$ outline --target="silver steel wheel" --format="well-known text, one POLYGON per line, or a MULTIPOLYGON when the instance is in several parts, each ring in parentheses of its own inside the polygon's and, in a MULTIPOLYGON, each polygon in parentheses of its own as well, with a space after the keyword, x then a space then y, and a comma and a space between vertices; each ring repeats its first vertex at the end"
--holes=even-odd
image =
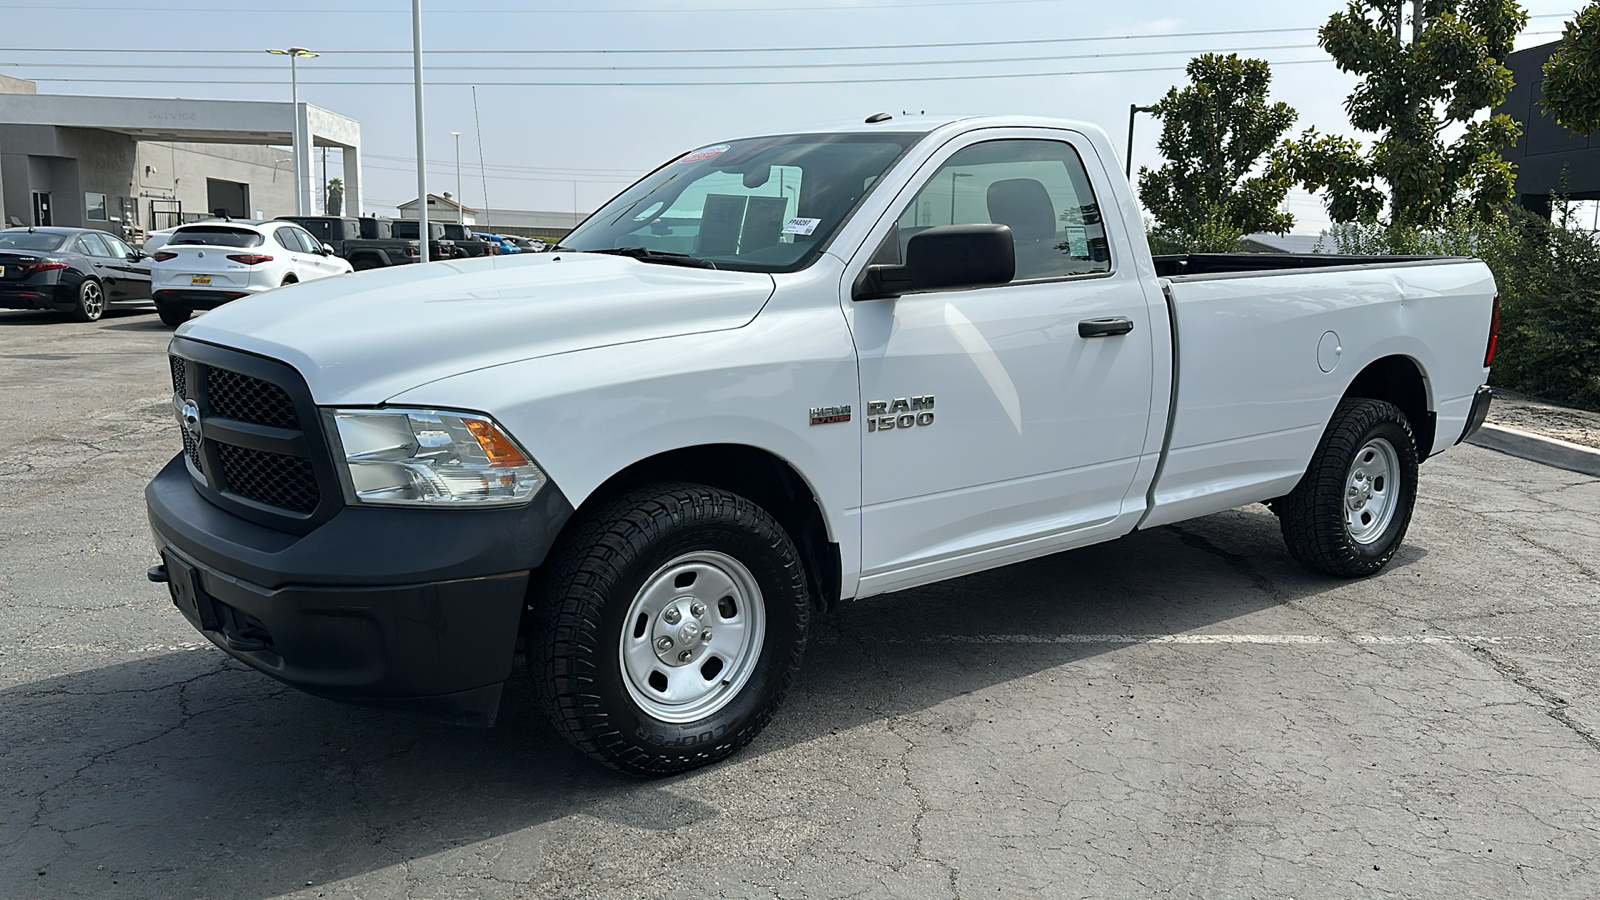
POLYGON ((104 312, 104 297, 103 290, 98 282, 86 281, 80 292, 80 299, 81 311, 85 318, 92 320, 98 319, 104 312))
POLYGON ((1374 438, 1362 446, 1356 453, 1347 477, 1344 498, 1345 527, 1353 542, 1364 545, 1374 543, 1386 532, 1399 505, 1401 492, 1399 456, 1393 445, 1385 438, 1374 438))
POLYGON ((706 550, 679 556, 657 570, 645 582, 629 607, 620 639, 619 657, 629 695, 647 715, 668 723, 689 723, 718 712, 736 697, 748 681, 759 660, 765 636, 766 614, 763 598, 754 576, 742 563, 727 554, 706 550))

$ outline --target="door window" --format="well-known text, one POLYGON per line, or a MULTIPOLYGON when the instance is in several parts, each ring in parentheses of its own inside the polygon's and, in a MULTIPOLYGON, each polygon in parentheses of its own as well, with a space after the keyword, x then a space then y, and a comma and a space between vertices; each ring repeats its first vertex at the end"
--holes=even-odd
POLYGON ((304 252, 303 248, 295 234, 294 229, 284 226, 275 230, 274 235, 274 239, 278 244, 286 249, 296 252, 304 252))
POLYGON ((99 236, 108 248, 110 257, 127 260, 133 256, 133 252, 129 246, 113 235, 101 233, 99 236))
POLYGON ((309 233, 299 228, 293 228, 291 231, 300 244, 303 251, 311 255, 323 255, 322 243, 309 233))
POLYGON ((105 258, 111 255, 109 251, 99 234, 91 233, 81 234, 77 241, 77 247, 80 252, 90 256, 105 258))
POLYGON ((1110 253, 1101 214, 1081 158, 1071 145, 1058 140, 994 140, 965 147, 940 166, 905 208, 873 261, 897 263, 904 259, 905 246, 912 236, 929 228, 943 225, 1002 224, 1011 228, 1016 251, 1016 281, 1033 281, 1110 272, 1110 253))

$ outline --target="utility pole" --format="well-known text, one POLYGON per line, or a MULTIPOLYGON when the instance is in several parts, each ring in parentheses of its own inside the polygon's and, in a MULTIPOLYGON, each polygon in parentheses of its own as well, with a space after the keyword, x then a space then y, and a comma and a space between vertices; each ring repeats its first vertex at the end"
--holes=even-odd
POLYGON ((412 0, 413 26, 413 53, 416 143, 417 147, 417 160, 419 261, 426 264, 430 259, 430 240, 427 204, 425 130, 423 93, 422 34, 421 0, 412 0))
POLYGON ((297 76, 297 58, 313 58, 320 55, 300 47, 293 47, 285 49, 267 49, 268 54, 290 57, 291 66, 292 114, 291 144, 294 167, 295 215, 306 215, 304 178, 302 172, 305 162, 304 137, 301 132, 301 119, 298 101, 297 76))
POLYGON ((1131 181, 1132 157, 1134 142, 1134 135, 1136 115, 1141 112, 1152 113, 1157 112, 1157 107, 1151 106, 1142 106, 1135 104, 1130 104, 1127 146, 1127 151, 1125 159, 1125 175, 1131 181))
POLYGON ((464 225, 464 213, 462 207, 460 156, 460 132, 449 132, 455 139, 456 192, 455 201, 457 205, 458 223, 464 225))

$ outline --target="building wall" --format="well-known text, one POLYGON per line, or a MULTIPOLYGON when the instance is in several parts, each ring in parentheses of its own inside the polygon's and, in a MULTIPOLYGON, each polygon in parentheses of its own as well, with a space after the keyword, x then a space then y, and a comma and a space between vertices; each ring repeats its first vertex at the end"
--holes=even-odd
MULTIPOLYGON (((151 210, 177 210, 177 206, 169 202, 150 202, 178 200, 186 217, 209 214, 207 178, 249 184, 250 217, 270 218, 294 213, 293 174, 290 151, 285 148, 241 145, 147 142, 139 144, 136 171, 136 186, 140 204, 140 228, 152 230, 151 210)), ((167 227, 169 215, 158 215, 155 225, 167 227)))
POLYGON ((88 221, 85 192, 107 194, 108 217, 118 216, 117 198, 130 195, 135 143, 130 137, 110 132, 45 126, 0 126, 0 145, 6 149, 0 160, 0 193, 8 226, 13 216, 24 224, 32 224, 34 191, 51 193, 53 225, 73 227, 100 227, 115 231, 115 221, 88 221))
POLYGON ((0 74, 0 93, 37 94, 37 87, 35 82, 0 74))
POLYGON ((1516 192, 1522 205, 1548 215, 1551 192, 1562 192, 1575 199, 1600 199, 1600 131, 1577 137, 1545 115, 1539 104, 1542 99, 1543 66, 1560 43, 1555 42, 1512 53, 1505 64, 1513 71, 1515 84, 1505 104, 1494 111, 1508 113, 1523 126, 1522 134, 1515 145, 1503 154, 1517 166, 1516 192))

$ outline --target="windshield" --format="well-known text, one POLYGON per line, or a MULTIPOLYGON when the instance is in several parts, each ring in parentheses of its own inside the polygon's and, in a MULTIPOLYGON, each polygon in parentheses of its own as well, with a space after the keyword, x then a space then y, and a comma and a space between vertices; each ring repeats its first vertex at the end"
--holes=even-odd
MULTIPOLYGON (((391 232, 394 239, 411 240, 419 240, 419 234, 418 223, 415 219, 410 221, 394 221, 391 225, 391 232)), ((429 231, 435 240, 442 231, 439 227, 430 223, 429 231)))
POLYGON ((63 235, 38 232, 2 232, 0 236, 0 249, 40 251, 50 252, 60 249, 65 240, 63 235))
POLYGON ((190 226, 178 229, 169 241, 169 245, 207 245, 240 248, 247 248, 261 245, 264 239, 262 235, 253 231, 221 226, 190 226))
POLYGON ((718 144, 688 153, 654 172, 613 199, 560 242, 562 250, 599 251, 633 248, 705 259, 720 268, 748 271, 793 271, 809 263, 882 174, 921 136, 901 133, 777 135, 718 144))

